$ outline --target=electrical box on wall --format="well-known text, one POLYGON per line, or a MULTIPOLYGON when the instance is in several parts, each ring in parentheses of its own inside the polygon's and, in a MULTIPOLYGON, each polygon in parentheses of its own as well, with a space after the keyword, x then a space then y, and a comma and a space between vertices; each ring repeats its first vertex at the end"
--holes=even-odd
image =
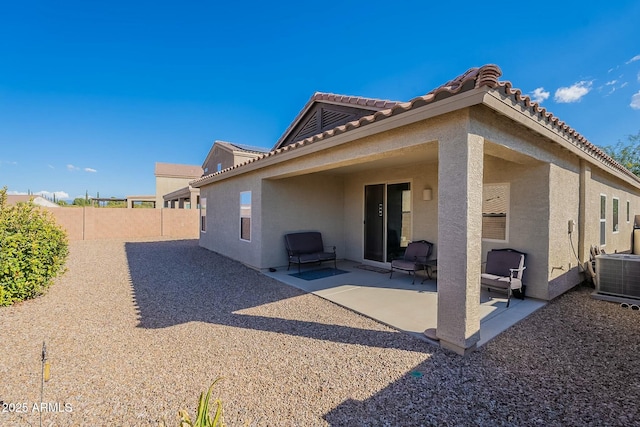
POLYGON ((571 219, 571 220, 568 221, 568 233, 571 234, 574 232, 575 226, 575 221, 571 219))

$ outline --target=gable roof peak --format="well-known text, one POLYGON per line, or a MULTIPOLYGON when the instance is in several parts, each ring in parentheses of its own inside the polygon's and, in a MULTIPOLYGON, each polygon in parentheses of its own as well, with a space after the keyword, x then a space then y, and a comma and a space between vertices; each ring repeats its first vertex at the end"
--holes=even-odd
POLYGON ((399 101, 386 100, 382 99, 356 96, 338 94, 323 92, 315 92, 307 104, 308 105, 314 102, 327 102, 359 107, 377 109, 377 110, 390 108, 399 103, 399 101))

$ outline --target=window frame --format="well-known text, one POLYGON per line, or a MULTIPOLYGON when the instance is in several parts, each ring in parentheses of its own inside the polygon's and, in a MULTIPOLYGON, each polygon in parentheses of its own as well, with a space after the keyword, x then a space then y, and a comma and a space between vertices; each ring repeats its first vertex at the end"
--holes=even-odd
MULTIPOLYGON (((506 187, 506 203, 505 222, 505 226, 504 239, 496 239, 492 238, 484 237, 484 230, 481 229, 482 241, 485 242, 509 243, 510 213, 510 182, 500 182, 498 183, 489 183, 483 184, 483 191, 482 202, 483 206, 481 208, 482 214, 482 218, 485 218, 484 206, 485 196, 485 189, 492 187, 506 187)), ((486 214, 487 216, 490 214, 486 214)))
POLYGON ((200 232, 202 233, 206 233, 206 197, 200 197, 199 201, 200 203, 200 232))
POLYGON ((606 224, 607 196, 604 194, 600 194, 600 213, 599 217, 600 217, 599 221, 600 225, 600 246, 606 246, 606 224))
POLYGON ((630 223, 630 201, 628 200, 626 200, 626 222, 629 223, 630 223))
POLYGON ((251 233, 252 220, 251 222, 252 214, 252 191, 241 191, 239 197, 239 240, 247 242, 251 242, 251 238, 252 232, 251 233), (248 231, 248 238, 244 238, 243 231, 248 231), (248 219, 248 229, 245 228, 246 219, 248 219), (243 216, 243 206, 245 207, 243 216))
POLYGON ((620 229, 620 211, 619 213, 620 207, 620 202, 619 198, 615 197, 612 197, 612 230, 613 234, 615 234, 619 233, 620 229))

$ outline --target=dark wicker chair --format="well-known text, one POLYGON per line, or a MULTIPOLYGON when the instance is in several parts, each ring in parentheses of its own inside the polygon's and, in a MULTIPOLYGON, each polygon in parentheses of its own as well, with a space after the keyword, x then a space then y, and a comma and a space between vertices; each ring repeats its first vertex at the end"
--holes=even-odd
POLYGON ((294 263, 298 264, 298 271, 299 273, 301 264, 312 263, 334 260, 334 268, 337 269, 336 260, 336 246, 326 247, 332 252, 326 251, 323 242, 321 232, 301 232, 297 233, 292 233, 284 235, 285 245, 289 262, 287 270, 289 270, 291 264, 294 263))
POLYGON ((392 278, 394 269, 406 272, 413 276, 412 284, 415 283, 415 272, 419 270, 423 270, 426 276, 427 272, 426 263, 432 252, 433 244, 425 240, 422 240, 409 243, 403 257, 398 259, 392 260, 390 278, 392 278))
POLYGON ((507 307, 509 307, 511 296, 515 293, 520 299, 524 299, 524 296, 526 287, 523 283, 523 279, 525 267, 525 253, 511 249, 498 249, 488 251, 485 272, 481 274, 481 285, 489 289, 496 289, 506 291, 507 295, 507 307))

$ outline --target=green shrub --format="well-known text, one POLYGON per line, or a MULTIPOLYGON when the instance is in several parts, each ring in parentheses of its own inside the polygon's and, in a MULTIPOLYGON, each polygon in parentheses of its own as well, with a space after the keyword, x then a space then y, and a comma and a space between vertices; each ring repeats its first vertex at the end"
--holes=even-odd
POLYGON ((65 231, 57 225, 52 215, 31 202, 8 206, 6 200, 6 187, 0 190, 0 306, 7 306, 19 301, 32 298, 42 294, 51 283, 53 278, 64 271, 64 265, 68 255, 68 243, 65 231))

